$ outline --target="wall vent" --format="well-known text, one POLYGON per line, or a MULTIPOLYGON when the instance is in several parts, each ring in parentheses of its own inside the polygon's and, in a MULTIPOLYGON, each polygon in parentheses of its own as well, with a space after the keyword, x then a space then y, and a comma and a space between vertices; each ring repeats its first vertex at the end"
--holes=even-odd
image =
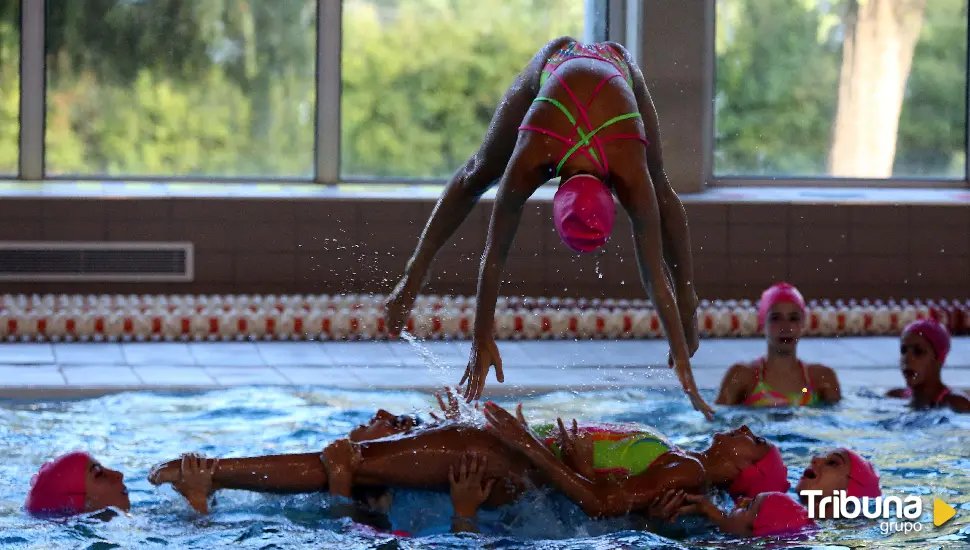
POLYGON ((194 280, 194 245, 189 242, 24 242, 0 242, 0 281, 35 282, 39 281, 54 282, 84 281, 93 282, 190 282, 194 280))

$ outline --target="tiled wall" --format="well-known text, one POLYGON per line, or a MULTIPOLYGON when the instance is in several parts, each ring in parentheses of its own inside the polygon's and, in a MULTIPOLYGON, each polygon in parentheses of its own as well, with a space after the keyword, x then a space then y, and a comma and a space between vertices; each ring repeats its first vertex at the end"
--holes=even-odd
MULTIPOLYGON (((430 201, 264 199, 9 199, 0 199, 0 240, 187 240, 196 243, 196 282, 179 284, 2 283, 0 292, 129 293, 386 293, 400 276, 434 204, 430 201)), ((970 208, 958 206, 723 204, 687 200, 697 285, 703 298, 754 298, 770 283, 786 279, 802 288, 807 297, 886 297, 966 298, 970 293, 970 208)), ((607 252, 600 257, 572 255, 560 242, 552 226, 550 202, 532 202, 521 223, 502 288, 502 294, 607 297, 644 297, 632 248, 628 221, 621 214, 607 252)), ((480 254, 483 249, 491 203, 484 200, 438 257, 427 292, 474 295, 480 254)))

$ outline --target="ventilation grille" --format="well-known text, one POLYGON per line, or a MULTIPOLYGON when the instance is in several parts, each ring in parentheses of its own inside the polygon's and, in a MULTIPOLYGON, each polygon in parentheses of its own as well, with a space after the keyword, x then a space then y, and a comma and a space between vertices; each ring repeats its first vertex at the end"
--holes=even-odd
POLYGON ((42 281, 141 282, 190 282, 194 277, 192 243, 86 242, 0 242, 0 281, 42 281))

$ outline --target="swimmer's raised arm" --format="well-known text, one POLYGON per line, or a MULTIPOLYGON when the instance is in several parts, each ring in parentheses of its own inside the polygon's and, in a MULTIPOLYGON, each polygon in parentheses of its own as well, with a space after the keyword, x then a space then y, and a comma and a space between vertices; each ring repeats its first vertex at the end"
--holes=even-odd
POLYGON ((484 388, 489 369, 494 365, 496 369, 496 380, 504 382, 501 358, 494 340, 494 315, 502 275, 527 199, 547 180, 547 165, 542 154, 535 154, 539 149, 531 148, 531 136, 525 135, 519 139, 518 146, 509 167, 499 184, 488 233, 486 247, 481 261, 474 324, 474 337, 469 362, 459 385, 468 383, 463 392, 468 402, 479 398, 484 388))
POLYGON ((539 90, 542 69, 552 53, 571 40, 568 36, 550 42, 534 56, 505 94, 494 113, 482 145, 451 178, 436 205, 421 235, 417 246, 405 269, 405 273, 392 292, 386 305, 387 331, 392 334, 398 334, 406 323, 415 299, 424 284, 435 256, 468 216, 482 195, 502 176, 514 151, 518 129, 539 90))

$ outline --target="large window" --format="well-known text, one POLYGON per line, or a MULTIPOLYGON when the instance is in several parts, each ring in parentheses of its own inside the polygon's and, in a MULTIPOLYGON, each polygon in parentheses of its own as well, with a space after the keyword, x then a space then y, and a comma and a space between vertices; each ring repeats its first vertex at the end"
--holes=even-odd
POLYGON ((962 179, 966 178, 967 40, 967 0, 904 1, 900 0, 717 0, 716 8, 715 177, 748 176, 869 178, 962 179))
POLYGON ((343 0, 343 28, 341 118, 341 176, 351 178, 447 178, 479 147, 496 105, 521 70, 546 42, 563 34, 583 38, 585 1, 579 0, 343 0))
MULTIPOLYGON (((311 178, 314 164, 317 0, 47 0, 46 23, 47 104, 45 170, 48 175, 113 176, 197 176, 311 178)), ((7 124, 0 125, 0 169, 7 166, 7 124)), ((7 117, 9 79, 0 80, 0 116, 7 117)), ((15 74, 16 63, 8 70, 5 56, 1 75, 15 74)), ((3 51, 6 56, 8 33, 1 26, 3 51)))
POLYGON ((19 67, 20 45, 20 2, 0 2, 0 174, 16 174, 18 170, 19 155, 20 79, 19 67))

